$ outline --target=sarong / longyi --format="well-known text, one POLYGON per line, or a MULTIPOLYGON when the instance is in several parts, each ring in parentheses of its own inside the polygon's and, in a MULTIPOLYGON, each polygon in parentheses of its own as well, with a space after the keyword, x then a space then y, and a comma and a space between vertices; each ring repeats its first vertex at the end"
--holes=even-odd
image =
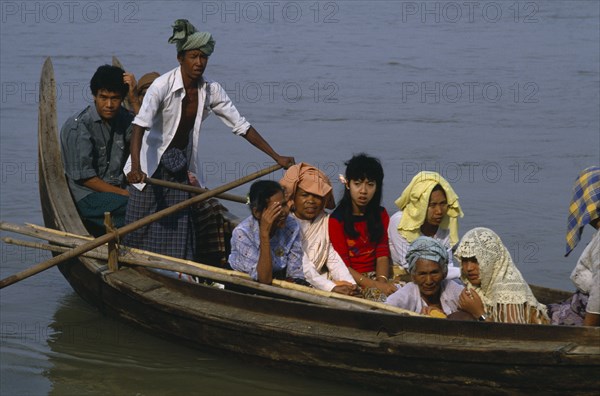
MULTIPOLYGON (((146 250, 183 259, 194 259, 194 227, 191 215, 191 208, 186 208, 132 232, 124 237, 123 244, 127 246, 146 250)), ((149 184, 141 191, 131 185, 129 189, 129 200, 125 217, 125 223, 128 224, 188 199, 191 197, 190 193, 149 184)), ((181 150, 169 149, 164 153, 158 168, 151 178, 159 179, 179 183, 188 184, 186 157, 181 150)))

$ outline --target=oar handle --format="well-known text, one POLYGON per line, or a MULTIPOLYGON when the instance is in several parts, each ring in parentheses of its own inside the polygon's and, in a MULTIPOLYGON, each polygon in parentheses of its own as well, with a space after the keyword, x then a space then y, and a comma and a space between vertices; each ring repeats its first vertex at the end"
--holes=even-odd
MULTIPOLYGON (((204 188, 173 182, 152 178, 147 177, 143 182, 153 185, 184 191, 196 194, 201 194, 209 190, 204 188)), ((235 202, 242 203, 246 204, 246 198, 233 194, 223 193, 216 196, 218 198, 235 202)))
POLYGON ((23 271, 0 280, 0 289, 36 274, 72 258, 80 255, 104 244, 114 239, 119 238, 127 234, 185 208, 203 201, 246 183, 278 170, 283 167, 277 164, 264 169, 191 198, 124 226, 108 234, 103 235, 89 242, 79 246, 65 253, 59 255, 23 271))

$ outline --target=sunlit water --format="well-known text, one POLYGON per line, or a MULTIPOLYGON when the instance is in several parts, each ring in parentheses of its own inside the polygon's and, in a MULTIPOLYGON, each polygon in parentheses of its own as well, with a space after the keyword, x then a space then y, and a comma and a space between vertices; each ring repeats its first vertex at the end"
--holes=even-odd
MULTIPOLYGON (((587 229, 577 250, 569 258, 563 258, 566 215, 572 182, 581 169, 600 162, 599 80, 599 3, 594 1, 399 2, 336 1, 326 2, 20 2, 1 1, 0 48, 1 112, 0 116, 1 214, 2 221, 43 223, 37 191, 37 85, 44 57, 52 56, 57 79, 59 123, 91 101, 87 87, 94 70, 115 55, 138 77, 149 71, 165 72, 176 66, 175 48, 167 43, 173 20, 183 17, 212 32, 218 43, 205 75, 222 83, 240 110, 279 152, 319 166, 334 180, 337 195, 342 191, 336 177, 351 154, 364 151, 380 158, 385 168, 384 206, 393 213, 395 199, 418 170, 437 170, 453 184, 465 213, 460 234, 475 226, 488 226, 500 234, 527 280, 533 283, 572 290, 569 274, 591 233, 587 229)), ((55 268, 0 291, 1 394, 162 394, 173 393, 248 394, 359 394, 357 389, 246 363, 210 350, 200 351, 152 337, 101 315, 78 298, 55 268)), ((202 129, 203 173, 211 187, 223 184, 270 164, 268 158, 231 133, 216 119, 210 119, 202 129)), ((2 278, 49 257, 47 253, 2 245, 2 278)), ((230 210, 245 217, 248 208, 232 203, 230 210)), ((233 191, 245 195, 247 185, 233 191)))

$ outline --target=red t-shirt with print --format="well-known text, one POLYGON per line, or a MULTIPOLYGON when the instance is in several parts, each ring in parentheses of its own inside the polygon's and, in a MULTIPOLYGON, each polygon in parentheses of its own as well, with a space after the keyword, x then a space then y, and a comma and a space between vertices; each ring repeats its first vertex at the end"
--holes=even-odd
POLYGON ((336 210, 330 215, 329 222, 329 234, 332 245, 344 261, 346 265, 360 273, 375 271, 376 263, 376 259, 380 257, 390 257, 387 229, 389 224, 389 216, 385 208, 380 207, 380 214, 383 227, 383 234, 379 241, 375 243, 370 241, 368 236, 367 225, 365 216, 354 216, 355 220, 355 229, 359 234, 357 238, 350 238, 344 231, 344 222, 340 211, 336 210))

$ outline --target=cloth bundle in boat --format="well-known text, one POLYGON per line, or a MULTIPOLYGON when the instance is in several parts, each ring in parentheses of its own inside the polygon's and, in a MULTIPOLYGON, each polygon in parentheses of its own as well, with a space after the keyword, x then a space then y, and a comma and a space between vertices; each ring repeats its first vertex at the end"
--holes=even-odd
POLYGON ((227 259, 231 250, 231 236, 234 227, 226 216, 227 210, 217 199, 211 198, 192 207, 192 215, 195 229, 196 243, 196 260, 202 263, 226 268, 230 268, 227 263, 227 259))

